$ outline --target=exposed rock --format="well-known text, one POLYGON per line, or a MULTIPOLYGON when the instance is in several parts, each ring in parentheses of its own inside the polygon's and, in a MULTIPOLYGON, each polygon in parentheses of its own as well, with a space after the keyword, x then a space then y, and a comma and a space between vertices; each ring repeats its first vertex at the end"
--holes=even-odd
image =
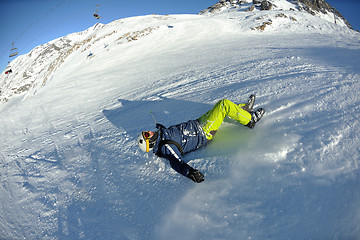
MULTIPOLYGON (((289 9, 294 11, 298 10, 301 11, 305 11, 315 16, 318 12, 324 14, 334 14, 335 19, 337 18, 343 20, 346 25, 351 29, 353 29, 347 20, 334 8, 328 3, 324 0, 283 0, 294 4, 294 8, 289 9)), ((226 9, 236 8, 240 8, 243 4, 247 3, 251 3, 251 0, 221 0, 207 9, 205 9, 198 14, 203 14, 208 13, 212 14, 220 12, 226 9)), ((243 11, 251 11, 255 10, 255 7, 260 10, 271 10, 277 8, 272 2, 272 0, 252 0, 253 5, 245 10, 243 11)))
POLYGON ((273 6, 272 3, 266 0, 265 0, 261 2, 260 9, 261 11, 266 10, 271 10, 273 6))
POLYGON ((320 12, 324 14, 330 13, 334 13, 334 15, 343 20, 348 27, 352 29, 353 29, 347 20, 342 16, 340 12, 339 12, 328 3, 324 0, 298 0, 299 8, 299 10, 304 10, 308 12, 313 15, 317 14, 316 13, 316 12, 320 12))
POLYGON ((235 8, 239 6, 245 2, 241 0, 220 0, 219 2, 215 4, 200 12, 199 14, 203 14, 208 12, 211 13, 215 13, 219 12, 224 8, 235 8))
POLYGON ((249 9, 245 11, 253 11, 255 9, 255 5, 251 5, 253 6, 249 7, 249 9))
POLYGON ((257 30, 264 31, 266 27, 267 26, 272 24, 272 20, 268 20, 268 21, 263 22, 263 24, 257 27, 251 29, 253 30, 257 30))

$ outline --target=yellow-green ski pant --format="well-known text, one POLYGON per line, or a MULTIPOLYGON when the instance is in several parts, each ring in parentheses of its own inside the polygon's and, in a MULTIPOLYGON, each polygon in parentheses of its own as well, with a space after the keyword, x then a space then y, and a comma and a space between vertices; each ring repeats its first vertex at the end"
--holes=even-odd
POLYGON ((209 111, 200 117, 199 120, 201 126, 206 135, 207 140, 211 140, 217 131, 220 126, 223 122, 224 118, 227 116, 237 121, 243 125, 247 125, 251 120, 251 114, 243 109, 241 108, 246 104, 236 104, 227 99, 223 99, 216 103, 212 110, 209 111))

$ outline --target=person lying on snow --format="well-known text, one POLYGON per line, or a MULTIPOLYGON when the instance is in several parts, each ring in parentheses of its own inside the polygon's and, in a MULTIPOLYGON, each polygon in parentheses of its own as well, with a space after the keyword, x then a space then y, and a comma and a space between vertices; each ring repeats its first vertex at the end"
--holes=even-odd
POLYGON ((168 159, 173 169, 179 173, 189 178, 195 182, 199 183, 204 181, 204 175, 199 171, 190 166, 181 159, 182 155, 200 148, 206 146, 208 142, 212 140, 218 129, 226 116, 227 116, 237 121, 241 124, 250 128, 254 128, 255 124, 261 119, 265 112, 263 108, 253 111, 253 108, 255 100, 255 95, 251 95, 246 104, 236 104, 226 99, 221 100, 215 104, 213 108, 198 119, 185 122, 167 128, 160 124, 156 124, 157 132, 148 131, 142 132, 137 139, 137 143, 140 149, 145 152, 149 152, 151 150, 158 156, 168 159))

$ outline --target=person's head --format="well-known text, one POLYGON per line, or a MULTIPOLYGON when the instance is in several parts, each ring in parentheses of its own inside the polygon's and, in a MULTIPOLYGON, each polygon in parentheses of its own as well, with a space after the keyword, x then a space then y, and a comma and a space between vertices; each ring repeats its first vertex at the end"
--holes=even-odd
POLYGON ((137 139, 137 143, 140 149, 145 152, 148 152, 154 148, 158 136, 158 132, 146 131, 140 134, 137 139))

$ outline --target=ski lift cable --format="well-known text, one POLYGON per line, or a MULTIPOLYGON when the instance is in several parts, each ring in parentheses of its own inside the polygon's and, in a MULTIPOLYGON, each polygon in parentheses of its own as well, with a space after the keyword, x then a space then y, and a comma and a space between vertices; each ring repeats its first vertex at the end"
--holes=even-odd
POLYGON ((70 0, 65 0, 54 6, 50 9, 44 13, 34 21, 27 26, 15 39, 15 42, 21 38, 22 38, 24 34, 28 32, 33 26, 40 22, 40 20, 47 16, 56 9, 65 3, 69 1, 70 0))
MULTIPOLYGON (((64 4, 72 0, 65 0, 55 5, 50 9, 44 13, 34 21, 31 23, 24 29, 18 34, 14 40, 15 43, 21 39, 27 32, 37 24, 45 17, 52 13, 55 10, 64 4)), ((60 24, 64 22, 65 17, 64 17, 56 23, 40 34, 38 35, 30 41, 26 45, 22 46, 22 49, 25 49, 30 45, 37 39, 42 36, 46 33, 60 25, 60 24)), ((88 8, 84 9, 83 8, 81 9, 70 16, 66 17, 67 21, 69 21, 75 16, 82 12, 88 11, 88 8)), ((4 49, 2 53, 1 52, 1 56, 4 56, 8 50, 4 49)), ((97 5, 101 5, 103 1, 102 1, 97 5)))
MULTIPOLYGON (((41 36, 47 33, 52 30, 56 29, 56 27, 60 25, 65 23, 66 22, 71 21, 74 16, 79 15, 80 12, 85 10, 83 10, 82 9, 78 11, 68 17, 67 18, 66 16, 67 20, 61 19, 54 24, 53 24, 39 35, 32 40, 31 42, 35 41, 37 39, 41 36)), ((68 34, 70 34, 69 32, 68 34)), ((60 35, 59 37, 61 37, 60 35)))
MULTIPOLYGON (((50 14, 53 11, 62 5, 66 2, 70 1, 69 0, 65 0, 54 6, 39 17, 34 21, 31 23, 26 27, 17 35, 12 43, 12 49, 10 49, 10 57, 16 56, 18 53, 18 49, 16 48, 14 48, 14 43, 18 41, 20 39, 35 25, 43 18, 50 14), (13 54, 12 50, 16 50, 17 54, 13 54)), ((4 56, 7 50, 4 50, 1 54, 1 56, 4 56)), ((24 47, 22 48, 26 48, 31 42, 24 47)))
MULTIPOLYGON (((64 4, 70 1, 71 0, 65 0, 54 6, 50 9, 44 13, 34 21, 31 23, 19 34, 17 36, 14 40, 14 42, 16 42, 20 39, 35 25, 39 23, 43 18, 47 16, 55 10, 64 4)), ((76 15, 78 15, 79 11, 80 12, 82 11, 80 10, 78 11, 69 17, 71 18, 76 15)), ((63 20, 63 19, 59 21, 60 22, 64 21, 63 20)), ((60 24, 58 23, 55 26, 60 24)), ((50 27, 53 28, 54 28, 54 26, 50 27)), ((86 11, 88 10, 84 10, 84 12, 86 11)), ((96 5, 99 6, 100 4, 96 5)), ((67 18, 69 18, 68 16, 67 18)))
MULTIPOLYGON (((57 26, 58 26, 72 20, 74 16, 78 16, 80 12, 85 12, 89 10, 87 9, 82 9, 82 8, 78 11, 77 11, 73 14, 69 16, 63 18, 58 21, 54 24, 53 24, 46 29, 40 34, 31 39, 25 46, 23 46, 24 49, 28 47, 30 45, 36 40, 45 34, 52 30, 57 28, 57 26)), ((64 1, 60 4, 59 4, 52 8, 54 9, 58 7, 63 3, 69 1, 67 0, 65 1, 64 1)), ((50 11, 48 11, 48 13, 43 15, 43 17, 44 17, 50 13, 50 11)), ((35 24, 30 24, 33 25, 35 24)), ((41 19, 37 19, 39 20, 41 19)), ((36 21, 38 22, 40 21, 36 21)))

